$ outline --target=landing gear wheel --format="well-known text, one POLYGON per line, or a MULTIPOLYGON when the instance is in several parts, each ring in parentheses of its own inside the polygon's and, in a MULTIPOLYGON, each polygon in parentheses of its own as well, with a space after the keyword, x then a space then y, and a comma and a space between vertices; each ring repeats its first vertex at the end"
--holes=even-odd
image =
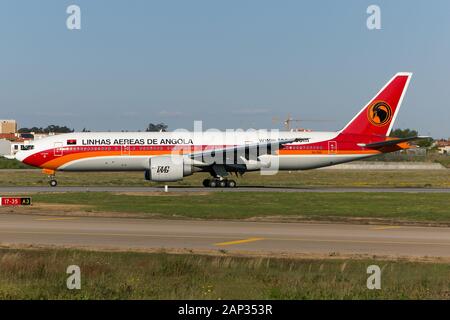
POLYGON ((215 180, 210 180, 209 185, 209 187, 213 188, 217 187, 217 181, 215 180))
POLYGON ((204 187, 208 187, 210 184, 210 179, 206 179, 204 180, 203 181, 203 185, 204 187))
POLYGON ((226 186, 230 188, 235 188, 236 186, 236 182, 233 180, 229 180, 228 179, 227 184, 226 186))
POLYGON ((219 187, 223 188, 227 187, 227 181, 225 180, 220 180, 218 184, 219 187))
POLYGON ((49 181, 49 185, 52 187, 56 187, 57 185, 57 180, 53 179, 49 181))

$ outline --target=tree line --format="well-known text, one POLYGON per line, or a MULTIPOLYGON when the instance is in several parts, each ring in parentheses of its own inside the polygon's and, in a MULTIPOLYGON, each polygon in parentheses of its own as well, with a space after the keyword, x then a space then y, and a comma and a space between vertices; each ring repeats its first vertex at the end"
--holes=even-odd
MULTIPOLYGON (((25 127, 18 130, 19 133, 29 133, 33 132, 38 134, 59 133, 70 133, 75 131, 67 126, 50 125, 46 127, 31 127, 29 128, 25 127)), ((145 130, 147 132, 166 132, 168 128, 168 125, 161 123, 149 123, 145 130)), ((82 132, 90 132, 90 129, 83 128, 82 132)))
MULTIPOLYGON (((417 130, 407 128, 403 129, 398 128, 391 131, 390 137, 403 138, 418 136, 419 134, 417 130)), ((432 146, 434 140, 432 138, 428 138, 426 139, 422 139, 415 142, 419 147, 427 148, 432 146)))
POLYGON ((31 132, 43 134, 54 133, 69 133, 74 132, 74 129, 72 129, 66 126, 50 125, 46 127, 37 127, 25 128, 21 128, 17 131, 20 133, 29 133, 31 132))

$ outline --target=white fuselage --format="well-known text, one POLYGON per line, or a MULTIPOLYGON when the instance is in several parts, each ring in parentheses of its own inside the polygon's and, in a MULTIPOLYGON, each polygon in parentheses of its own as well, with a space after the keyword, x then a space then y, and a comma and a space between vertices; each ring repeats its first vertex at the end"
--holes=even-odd
POLYGON ((256 130, 255 131, 227 132, 126 132, 70 133, 51 136, 34 142, 31 150, 19 151, 16 155, 17 159, 34 166, 48 169, 66 171, 141 171, 147 169, 149 158, 166 154, 182 149, 184 154, 227 147, 299 138, 298 142, 285 145, 274 154, 259 156, 268 161, 277 161, 280 170, 300 170, 317 168, 355 160, 371 156, 379 153, 365 150, 356 146, 353 142, 342 141, 338 132, 287 132, 256 130))

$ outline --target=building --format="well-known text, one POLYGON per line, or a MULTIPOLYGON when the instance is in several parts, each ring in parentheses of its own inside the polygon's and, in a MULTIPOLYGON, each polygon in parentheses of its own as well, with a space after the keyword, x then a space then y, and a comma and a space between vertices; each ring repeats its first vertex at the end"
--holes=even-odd
POLYGON ((13 151, 12 148, 11 142, 7 140, 0 139, 0 156, 11 155, 13 151))
POLYGON ((0 134, 7 134, 16 133, 17 131, 17 122, 14 120, 0 120, 0 134))
POLYGON ((436 146, 440 154, 446 154, 450 155, 450 140, 441 139, 436 141, 436 146))

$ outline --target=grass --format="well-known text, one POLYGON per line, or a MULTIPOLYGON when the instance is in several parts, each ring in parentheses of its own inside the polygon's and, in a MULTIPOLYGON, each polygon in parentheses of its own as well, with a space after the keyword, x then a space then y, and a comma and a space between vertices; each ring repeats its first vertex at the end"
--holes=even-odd
MULTIPOLYGON (((429 152, 425 155, 403 154, 405 153, 399 154, 395 152, 394 153, 390 153, 377 156, 370 159, 372 161, 377 161, 400 162, 422 162, 426 163, 433 162, 442 164, 445 167, 450 168, 450 155, 443 154, 439 154, 436 152, 429 152)), ((363 160, 357 162, 365 162, 363 160)))
MULTIPOLYGON (((262 176, 258 173, 247 173, 241 178, 235 178, 239 186, 306 187, 421 187, 450 188, 450 170, 405 170, 401 171, 387 170, 311 170, 307 171, 280 172, 276 175, 270 176, 262 176)), ((57 178, 60 186, 153 186, 161 184, 145 181, 143 172, 103 172, 81 173, 57 172, 57 178)), ((4 171, 0 170, 0 186, 47 186, 47 177, 38 170, 34 171, 4 171)), ((173 186, 202 186, 202 180, 209 176, 199 173, 185 178, 181 182, 167 184, 173 186)))
POLYGON ((435 162, 439 163, 445 167, 448 168, 450 168, 450 156, 446 156, 435 160, 435 162))
POLYGON ((0 249, 0 299, 448 299, 450 295, 450 265, 441 263, 432 263, 355 260, 301 260, 274 258, 189 255, 176 255, 161 253, 99 252, 63 249, 44 249, 34 250, 0 249), (367 276, 367 267, 375 263, 382 269, 381 290, 368 290, 366 286, 367 276), (66 285, 67 276, 66 267, 76 264, 81 268, 81 290, 67 290, 66 285))
POLYGON ((91 211, 143 213, 148 216, 160 215, 164 217, 180 216, 192 218, 221 219, 242 219, 256 217, 268 217, 272 216, 299 217, 314 219, 328 219, 332 217, 345 217, 397 219, 408 221, 423 221, 450 222, 450 195, 443 193, 305 193, 249 192, 232 193, 224 192, 214 192, 196 195, 179 193, 169 194, 132 195, 95 192, 79 193, 62 193, 57 195, 45 193, 33 195, 33 203, 83 204, 89 206, 79 209, 91 211))
POLYGON ((14 159, 7 159, 3 157, 0 156, 0 169, 30 169, 34 167, 29 166, 18 161, 14 159))

